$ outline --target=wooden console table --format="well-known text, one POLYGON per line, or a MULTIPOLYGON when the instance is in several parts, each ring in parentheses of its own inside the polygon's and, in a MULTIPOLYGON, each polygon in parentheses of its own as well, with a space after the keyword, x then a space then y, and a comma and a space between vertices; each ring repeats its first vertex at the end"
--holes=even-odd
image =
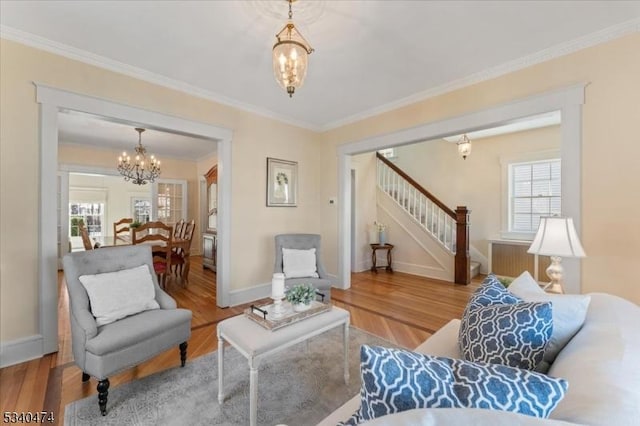
POLYGON ((386 271, 393 272, 392 265, 392 249, 395 247, 391 244, 370 244, 372 251, 372 264, 371 271, 377 273, 377 268, 385 268, 386 271), (378 250, 386 250, 387 258, 387 264, 383 266, 377 266, 377 260, 376 251, 378 250))

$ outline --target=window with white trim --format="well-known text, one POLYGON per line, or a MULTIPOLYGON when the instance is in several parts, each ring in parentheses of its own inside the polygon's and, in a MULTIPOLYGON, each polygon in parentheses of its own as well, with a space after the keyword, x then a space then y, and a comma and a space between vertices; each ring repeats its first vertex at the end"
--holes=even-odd
POLYGON ((132 214, 134 222, 145 223, 150 221, 151 213, 151 203, 150 198, 146 198, 132 197, 132 214))
POLYGON ((181 219, 186 219, 187 203, 187 182, 183 180, 160 179, 157 183, 155 198, 155 214, 151 213, 158 220, 173 226, 181 219))
POLYGON ((520 233, 535 233, 538 228, 541 216, 561 215, 561 163, 560 159, 509 164, 509 232, 520 233))
POLYGON ((73 237, 80 236, 79 226, 81 221, 85 225, 91 237, 102 237, 103 235, 102 223, 104 222, 104 213, 105 207, 104 203, 97 203, 73 201, 69 203, 69 228, 70 236, 73 237))

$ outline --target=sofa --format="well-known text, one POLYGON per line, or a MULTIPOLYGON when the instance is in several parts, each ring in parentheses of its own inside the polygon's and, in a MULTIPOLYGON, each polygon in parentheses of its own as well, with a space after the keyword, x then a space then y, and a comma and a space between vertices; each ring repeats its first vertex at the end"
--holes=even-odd
MULTIPOLYGON (((564 397, 546 419, 497 410, 470 408, 438 408, 414 409, 380 417, 365 423, 372 425, 491 425, 565 425, 569 424, 630 426, 640 424, 640 307, 621 298, 609 294, 592 293, 583 325, 573 337, 560 351, 548 370, 547 375, 565 379, 568 383, 568 389, 564 397)), ((456 319, 448 323, 415 349, 419 353, 451 358, 461 358, 458 338, 461 321, 456 319)), ((357 395, 340 407, 318 424, 324 426, 335 425, 349 418, 360 406, 360 396, 357 395)))

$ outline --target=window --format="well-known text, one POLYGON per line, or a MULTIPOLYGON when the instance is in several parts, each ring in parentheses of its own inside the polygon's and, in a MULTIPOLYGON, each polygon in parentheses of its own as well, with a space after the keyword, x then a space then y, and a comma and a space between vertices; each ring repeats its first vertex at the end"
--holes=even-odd
POLYGON ((175 225, 181 219, 185 218, 186 214, 186 204, 187 200, 186 187, 186 181, 172 180, 164 179, 157 183, 157 187, 156 202, 157 210, 156 214, 157 220, 161 221, 169 225, 175 225))
POLYGON ((84 223, 90 236, 95 237, 102 237, 103 235, 102 225, 104 217, 104 203, 71 202, 69 205, 69 228, 70 236, 75 237, 80 236, 79 225, 81 221, 84 223))
POLYGON ((513 163, 509 165, 509 231, 517 233, 535 233, 538 228, 541 216, 561 215, 561 159, 554 159, 542 161, 519 163, 513 163))
POLYGON ((149 198, 137 198, 133 197, 132 200, 132 215, 134 222, 146 223, 146 222, 150 221, 151 213, 151 202, 149 198))

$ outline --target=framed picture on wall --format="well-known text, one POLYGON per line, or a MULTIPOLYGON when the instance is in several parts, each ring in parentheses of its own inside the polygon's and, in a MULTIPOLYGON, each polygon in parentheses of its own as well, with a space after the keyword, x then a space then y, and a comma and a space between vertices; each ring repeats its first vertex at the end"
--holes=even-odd
POLYGON ((267 206, 290 207, 297 207, 298 167, 297 162, 277 159, 267 157, 267 206))

